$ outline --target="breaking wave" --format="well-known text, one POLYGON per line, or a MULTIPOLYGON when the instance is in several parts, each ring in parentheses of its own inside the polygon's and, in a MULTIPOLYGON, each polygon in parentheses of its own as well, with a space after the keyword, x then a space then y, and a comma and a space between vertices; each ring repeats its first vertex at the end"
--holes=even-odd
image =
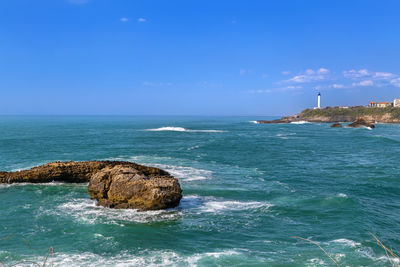
POLYGON ((161 131, 167 131, 184 132, 202 132, 213 133, 226 132, 222 130, 198 130, 188 129, 181 127, 174 127, 166 126, 168 127, 163 127, 152 129, 146 129, 143 131, 152 131, 156 132, 161 131))
POLYGON ((307 124, 311 122, 306 121, 293 121, 295 122, 291 122, 291 124, 307 124))
MULTIPOLYGON (((47 261, 48 265, 63 266, 120 266, 118 267, 127 266, 196 266, 204 261, 205 262, 213 262, 219 265, 231 258, 237 258, 244 256, 241 252, 231 249, 233 250, 224 250, 212 252, 198 253, 189 255, 185 255, 175 252, 167 250, 151 251, 147 250, 137 253, 127 251, 123 251, 120 255, 110 256, 99 255, 91 252, 65 254, 67 253, 55 253, 54 258, 50 256, 47 261)), ((42 256, 34 262, 43 262, 42 256)))

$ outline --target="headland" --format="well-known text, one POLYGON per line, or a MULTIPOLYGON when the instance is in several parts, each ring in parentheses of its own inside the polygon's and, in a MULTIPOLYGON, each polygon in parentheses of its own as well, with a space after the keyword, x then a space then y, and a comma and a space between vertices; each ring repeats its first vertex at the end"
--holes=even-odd
POLYGON ((261 124, 270 123, 289 123, 302 121, 324 123, 353 122, 360 120, 375 123, 400 123, 400 107, 376 107, 354 106, 352 107, 331 107, 311 109, 306 109, 299 113, 291 116, 286 116, 276 120, 261 120, 256 122, 261 124))

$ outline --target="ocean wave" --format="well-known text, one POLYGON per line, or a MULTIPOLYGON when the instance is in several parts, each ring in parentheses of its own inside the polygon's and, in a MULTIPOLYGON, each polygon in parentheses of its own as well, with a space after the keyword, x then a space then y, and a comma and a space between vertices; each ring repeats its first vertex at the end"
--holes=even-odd
POLYGON ((291 122, 291 124, 308 124, 311 122, 305 121, 293 121, 295 122, 291 122))
POLYGON ((21 183, 3 184, 0 184, 0 188, 12 187, 29 186, 63 186, 67 185, 76 186, 86 186, 89 184, 87 183, 70 183, 53 181, 52 182, 44 183, 29 183, 25 182, 21 183))
POLYGON ((344 238, 339 239, 333 240, 330 242, 328 243, 337 243, 342 244, 349 247, 354 247, 361 246, 361 243, 359 243, 355 241, 344 238))
POLYGON ((222 130, 198 130, 188 129, 181 127, 175 127, 165 126, 167 127, 163 127, 152 129, 146 129, 143 131, 152 131, 156 132, 161 131, 167 131, 184 132, 196 132, 211 133, 215 133, 226 132, 222 130))
POLYGON ((259 208, 267 209, 273 205, 269 203, 265 202, 253 201, 246 201, 226 200, 218 198, 210 197, 202 197, 195 195, 190 195, 183 198, 180 206, 184 209, 197 209, 198 213, 212 213, 217 214, 222 212, 231 211, 238 211, 256 209, 261 209, 259 208))
POLYGON ((257 121, 249 121, 249 123, 259 124, 259 122, 257 121))
MULTIPOLYGON (((53 258, 50 256, 47 261, 48 264, 59 266, 120 266, 118 267, 127 266, 196 266, 202 262, 206 263, 223 264, 225 260, 232 258, 237 258, 243 255, 240 251, 233 250, 228 250, 214 251, 202 253, 198 253, 187 255, 183 255, 176 252, 166 250, 156 251, 150 251, 146 250, 139 253, 131 253, 125 251, 118 255, 112 256, 107 256, 96 254, 90 252, 78 253, 55 253, 53 258)), ((33 260, 34 262, 43 263, 43 257, 39 257, 33 260)))
POLYGON ((172 158, 157 157, 141 156, 133 156, 127 157, 121 156, 119 157, 107 158, 107 160, 127 161, 134 162, 148 166, 159 168, 164 170, 168 172, 181 181, 186 182, 202 180, 211 179, 212 177, 212 171, 186 166, 180 166, 169 164, 154 163, 154 161, 163 162, 167 161, 171 161, 172 158))
POLYGON ((88 199, 73 199, 73 200, 60 205, 54 210, 48 210, 47 213, 56 213, 55 215, 61 216, 64 215, 73 217, 77 221, 88 224, 93 224, 98 223, 123 225, 123 222, 130 222, 145 223, 159 221, 172 220, 178 218, 182 215, 181 211, 174 209, 138 212, 137 210, 129 209, 111 209, 96 205, 96 201, 88 199))
POLYGON ((148 164, 146 165, 151 166, 159 168, 167 171, 175 177, 185 182, 203 180, 210 179, 212 176, 212 172, 207 170, 192 168, 194 167, 179 166, 163 164, 148 164))

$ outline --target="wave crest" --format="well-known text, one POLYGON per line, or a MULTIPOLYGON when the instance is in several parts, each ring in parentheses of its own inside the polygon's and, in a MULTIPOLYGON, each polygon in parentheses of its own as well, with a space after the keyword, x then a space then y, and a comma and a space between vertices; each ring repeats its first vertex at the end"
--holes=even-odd
POLYGON ((213 133, 226 132, 222 130, 199 130, 187 129, 182 127, 178 127, 166 126, 164 127, 157 128, 151 129, 146 129, 143 131, 152 131, 156 132, 161 131, 166 131, 183 132, 202 132, 213 133))

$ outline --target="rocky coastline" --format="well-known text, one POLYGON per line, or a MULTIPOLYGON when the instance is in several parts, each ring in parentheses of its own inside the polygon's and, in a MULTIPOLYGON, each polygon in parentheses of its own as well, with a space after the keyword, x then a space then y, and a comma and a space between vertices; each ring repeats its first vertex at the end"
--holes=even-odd
POLYGON ((321 109, 308 109, 304 110, 300 113, 295 115, 282 117, 281 119, 271 120, 260 120, 256 122, 260 124, 300 122, 302 121, 320 123, 352 123, 361 120, 365 121, 367 124, 382 123, 400 123, 400 108, 395 107, 379 108, 358 106, 356 107, 343 108, 339 107, 329 107, 321 109))
POLYGON ((178 180, 172 176, 167 172, 157 168, 145 166, 130 162, 118 161, 88 161, 78 162, 70 161, 68 162, 53 162, 27 170, 12 172, 0 172, 0 183, 48 183, 53 181, 71 183, 89 183, 88 192, 91 198, 97 200, 98 205, 111 208, 126 209, 136 209, 141 211, 171 208, 178 206, 182 196, 182 191, 178 180))

